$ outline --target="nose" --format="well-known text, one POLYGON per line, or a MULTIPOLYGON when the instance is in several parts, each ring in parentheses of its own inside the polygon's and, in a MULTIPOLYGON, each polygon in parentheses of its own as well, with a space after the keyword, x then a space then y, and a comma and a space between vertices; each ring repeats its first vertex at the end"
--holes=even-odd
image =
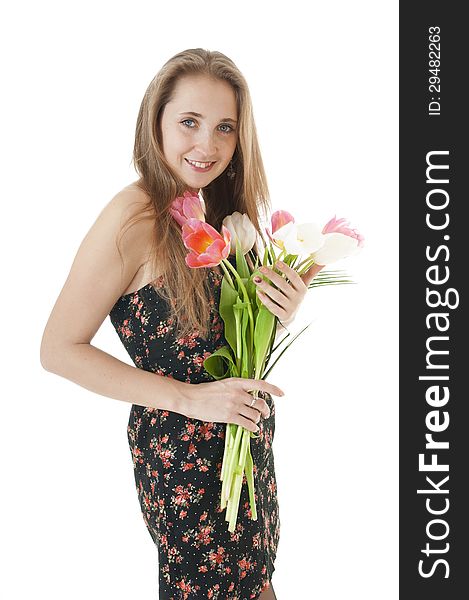
POLYGON ((201 156, 199 157, 209 160, 214 157, 217 151, 217 146, 215 138, 212 132, 206 129, 201 128, 198 136, 196 142, 196 146, 201 156))

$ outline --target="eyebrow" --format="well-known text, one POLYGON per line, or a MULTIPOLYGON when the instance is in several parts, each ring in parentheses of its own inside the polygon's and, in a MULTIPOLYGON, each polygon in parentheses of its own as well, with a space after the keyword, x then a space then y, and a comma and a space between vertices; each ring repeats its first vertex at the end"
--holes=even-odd
MULTIPOLYGON (((191 115, 196 117, 205 118, 199 113, 198 113, 191 111, 187 111, 185 112, 179 113, 180 116, 185 115, 191 115)), ((221 121, 231 122, 231 123, 235 124, 238 122, 237 121, 231 118, 228 117, 226 118, 221 119, 221 121)))

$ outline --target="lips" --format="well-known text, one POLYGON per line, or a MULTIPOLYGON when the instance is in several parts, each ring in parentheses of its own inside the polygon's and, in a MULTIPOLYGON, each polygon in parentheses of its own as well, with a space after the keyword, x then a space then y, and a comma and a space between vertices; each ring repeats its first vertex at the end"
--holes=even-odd
POLYGON ((192 161, 186 158, 185 159, 185 160, 190 167, 194 170, 200 172, 206 172, 210 170, 215 163, 216 161, 207 162, 201 161, 192 161))
POLYGON ((198 168, 203 168, 208 166, 214 163, 216 161, 198 161, 186 158, 185 160, 191 164, 195 164, 193 165, 200 167, 198 168))

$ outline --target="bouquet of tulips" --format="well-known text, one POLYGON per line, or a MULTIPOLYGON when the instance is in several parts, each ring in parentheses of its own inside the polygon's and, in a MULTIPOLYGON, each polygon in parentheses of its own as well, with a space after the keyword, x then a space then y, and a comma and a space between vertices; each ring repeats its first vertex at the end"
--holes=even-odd
MULTIPOLYGON (((287 348, 308 326, 304 328, 285 346, 289 333, 274 347, 278 318, 258 299, 254 277, 259 275, 259 257, 252 254, 257 232, 247 216, 236 212, 223 220, 221 234, 205 221, 204 211, 199 196, 188 191, 173 201, 171 213, 181 226, 183 243, 190 252, 186 257, 186 264, 192 268, 206 268, 220 265, 224 273, 221 287, 219 312, 224 322, 224 334, 228 344, 213 352, 204 362, 204 367, 214 378, 237 377, 264 379, 287 348), (270 364, 273 352, 284 345, 275 362, 270 364), (236 256, 236 269, 228 259, 230 253, 236 256)), ((322 228, 313 223, 297 224, 290 213, 281 209, 271 215, 271 231, 265 229, 269 240, 265 245, 261 265, 272 267, 279 259, 302 275, 315 265, 318 272, 325 265, 351 255, 363 245, 363 237, 344 219, 333 218, 322 228)), ((249 440, 256 435, 240 425, 228 423, 226 428, 225 445, 221 474, 221 508, 227 508, 226 517, 229 532, 235 531, 244 472, 247 480, 252 519, 257 519, 254 489, 253 462, 249 440)), ((309 283, 308 288, 328 284, 350 283, 341 272, 322 271, 309 283)), ((253 390, 256 398, 259 391, 253 390)))

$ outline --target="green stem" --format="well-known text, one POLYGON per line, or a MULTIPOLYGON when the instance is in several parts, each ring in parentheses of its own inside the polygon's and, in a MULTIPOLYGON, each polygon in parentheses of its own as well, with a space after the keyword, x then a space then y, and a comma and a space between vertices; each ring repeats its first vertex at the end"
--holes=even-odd
POLYGON ((229 272, 226 268, 224 264, 225 260, 230 266, 231 267, 232 265, 225 259, 223 259, 220 263, 220 265, 222 268, 229 283, 234 290, 235 288, 234 283, 231 277, 229 272))
POLYGON ((252 520, 257 520, 257 509, 255 499, 254 479, 253 470, 253 461, 250 446, 250 444, 248 444, 246 459, 246 476, 248 485, 249 495, 251 510, 251 516, 252 520))
POLYGON ((274 262, 275 260, 275 254, 273 244, 271 240, 269 243, 270 250, 269 248, 269 256, 273 265, 274 262))
POLYGON ((255 339, 254 338, 254 319, 252 311, 251 302, 249 296, 240 276, 236 270, 227 259, 223 259, 220 265, 226 264, 232 272, 236 279, 240 288, 242 289, 244 300, 247 304, 249 319, 250 328, 251 336, 251 340, 255 339))
POLYGON ((222 495, 225 499, 229 500, 230 497, 233 473, 235 467, 236 457, 239 456, 239 448, 241 441, 241 437, 243 429, 242 425, 237 425, 237 429, 233 444, 230 450, 230 454, 229 461, 222 487, 222 495))
POLYGON ((297 269, 298 269, 308 262, 312 260, 312 258, 313 257, 309 256, 307 258, 302 261, 302 262, 297 265, 297 269))
POLYGON ((229 423, 226 424, 225 434, 224 457, 222 464, 222 468, 220 476, 220 480, 223 481, 224 475, 226 471, 226 468, 227 462, 225 459, 228 455, 231 437, 231 427, 229 423))
POLYGON ((241 336, 242 322, 241 324, 242 319, 239 312, 236 309, 234 314, 235 318, 236 334, 236 365, 238 373, 239 373, 241 369, 242 351, 242 343, 241 336))
POLYGON ((231 512, 229 520, 229 525, 228 529, 230 532, 234 532, 236 526, 236 522, 239 510, 239 504, 243 479, 243 475, 245 468, 247 447, 249 443, 250 439, 248 430, 243 429, 243 433, 238 462, 234 470, 233 488, 231 493, 232 501, 231 512))
POLYGON ((298 264, 297 271, 300 276, 301 275, 305 273, 310 268, 315 264, 314 258, 310 258, 305 261, 303 261, 299 266, 298 264), (307 264, 303 268, 299 268, 302 264, 307 264))

